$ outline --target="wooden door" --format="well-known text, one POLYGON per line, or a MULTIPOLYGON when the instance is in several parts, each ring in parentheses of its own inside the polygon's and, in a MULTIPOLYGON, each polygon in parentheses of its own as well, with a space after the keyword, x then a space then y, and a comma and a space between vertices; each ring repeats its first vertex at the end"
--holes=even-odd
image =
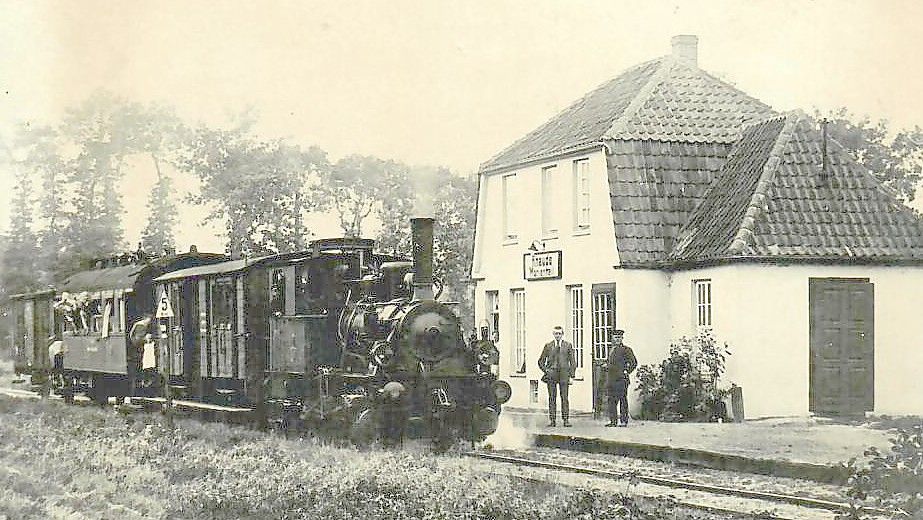
POLYGON ((865 279, 810 278, 809 282, 810 342, 809 381, 809 409, 817 414, 828 415, 857 415, 874 409, 874 286, 865 279))
POLYGON ((592 287, 591 313, 592 317, 591 346, 593 361, 592 379, 594 416, 599 416, 605 409, 605 389, 606 377, 605 364, 608 358, 611 341, 611 334, 615 326, 616 315, 615 310, 615 284, 599 284, 592 287))

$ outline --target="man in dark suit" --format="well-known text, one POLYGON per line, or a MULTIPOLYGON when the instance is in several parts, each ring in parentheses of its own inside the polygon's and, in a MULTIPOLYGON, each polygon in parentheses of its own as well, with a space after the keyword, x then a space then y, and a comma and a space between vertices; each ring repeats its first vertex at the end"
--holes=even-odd
POLYGON ((637 360, 631 348, 622 343, 624 331, 616 329, 612 333, 612 342, 607 363, 608 370, 607 383, 609 396, 608 401, 609 423, 605 426, 610 427, 620 426, 627 427, 629 419, 627 393, 630 381, 629 376, 637 366, 637 360))
POLYGON ((554 340, 546 344, 538 361, 539 367, 544 373, 542 380, 547 383, 550 422, 550 426, 556 426, 556 404, 558 391, 560 391, 561 401, 561 414, 564 428, 571 426, 569 419, 569 411, 568 390, 570 379, 575 376, 576 364, 575 351, 572 344, 563 340, 563 329, 560 325, 553 328, 554 340))

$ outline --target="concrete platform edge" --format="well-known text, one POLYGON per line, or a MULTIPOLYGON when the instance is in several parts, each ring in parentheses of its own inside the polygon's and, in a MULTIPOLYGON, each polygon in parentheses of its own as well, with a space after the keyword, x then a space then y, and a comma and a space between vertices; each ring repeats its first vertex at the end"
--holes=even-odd
POLYGON ((534 442, 535 446, 556 448, 591 453, 600 453, 638 458, 662 462, 680 464, 722 470, 801 479, 824 483, 843 485, 848 477, 848 470, 843 465, 826 465, 766 459, 759 459, 695 449, 644 444, 604 439, 540 433, 535 435, 534 442))

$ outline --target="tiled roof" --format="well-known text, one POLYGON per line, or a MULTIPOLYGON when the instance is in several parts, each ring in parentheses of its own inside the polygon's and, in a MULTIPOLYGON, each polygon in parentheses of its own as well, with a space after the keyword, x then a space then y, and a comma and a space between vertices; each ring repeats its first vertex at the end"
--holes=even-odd
POLYGON ((671 255, 674 260, 699 260, 731 257, 923 260, 923 220, 900 202, 833 140, 828 141, 825 172, 824 167, 822 136, 808 117, 801 113, 791 114, 756 124, 747 129, 700 206, 684 228, 671 255))
POLYGON ((534 159, 550 156, 596 142, 609 130, 613 123, 625 110, 654 73, 658 71, 665 58, 661 58, 635 66, 589 93, 535 130, 518 140, 482 165, 480 171, 490 171, 527 162, 534 159))
POLYGON ((663 259, 672 247, 672 240, 702 200, 706 190, 723 164, 730 148, 728 144, 692 143, 630 140, 611 142, 607 163, 611 206, 615 227, 616 243, 622 264, 650 263, 663 259))
POLYGON ((741 124, 772 113, 768 106, 699 69, 668 56, 636 66, 591 92, 538 128, 517 141, 481 166, 482 173, 550 157, 592 144, 612 140, 650 140, 713 143, 731 143, 737 138, 741 124))

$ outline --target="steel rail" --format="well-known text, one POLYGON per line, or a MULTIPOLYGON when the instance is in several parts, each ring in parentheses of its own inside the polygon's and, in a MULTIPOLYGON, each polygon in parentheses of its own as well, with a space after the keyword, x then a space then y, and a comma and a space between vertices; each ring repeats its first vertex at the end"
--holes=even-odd
MULTIPOLYGON (((715 494, 771 501, 811 508, 838 512, 851 510, 851 506, 845 503, 783 494, 739 489, 730 487, 707 484, 702 484, 681 480, 640 474, 627 471, 614 471, 541 461, 519 457, 480 452, 468 452, 467 456, 524 466, 528 466, 546 469, 571 472, 618 480, 635 479, 645 483, 659 486, 700 491, 715 494)), ((864 506, 859 508, 865 512, 887 515, 890 511, 864 506)))

